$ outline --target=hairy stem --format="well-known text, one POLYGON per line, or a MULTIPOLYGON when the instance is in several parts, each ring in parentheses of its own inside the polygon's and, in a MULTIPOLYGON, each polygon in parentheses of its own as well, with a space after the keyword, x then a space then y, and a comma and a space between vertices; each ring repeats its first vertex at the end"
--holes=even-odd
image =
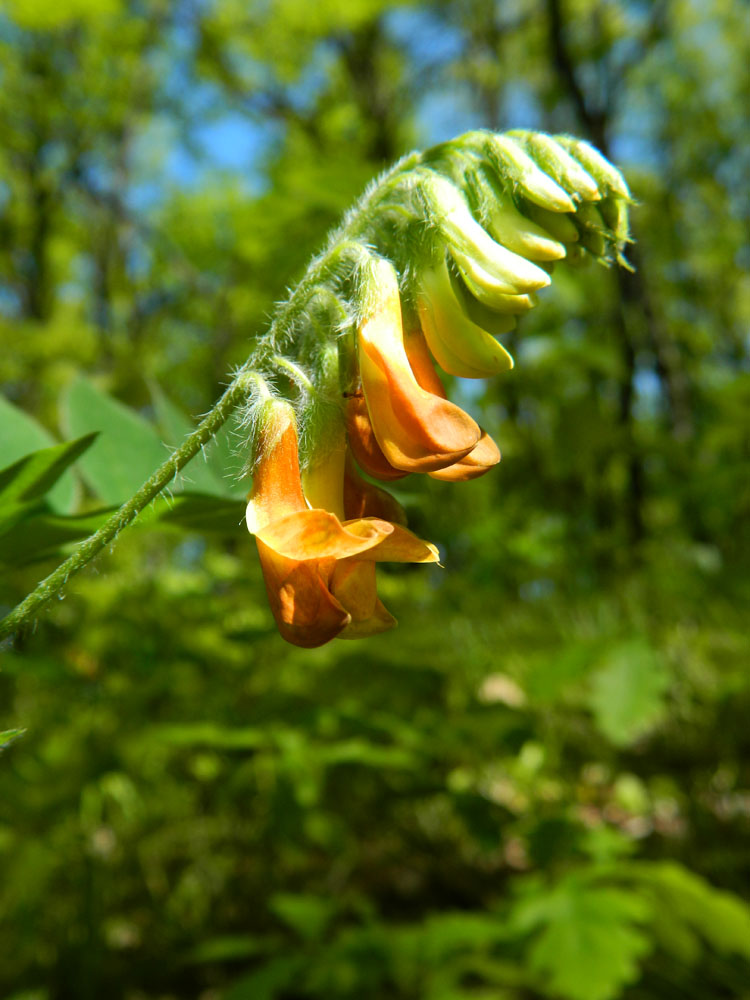
POLYGON ((243 367, 221 397, 201 423, 153 474, 133 496, 127 501, 93 534, 79 545, 73 554, 47 577, 12 611, 0 623, 0 640, 23 627, 52 598, 60 592, 70 578, 86 565, 158 496, 174 477, 218 431, 235 409, 256 385, 255 375, 243 367))
POLYGON ((317 257, 312 260, 304 275, 287 300, 278 306, 267 334, 259 344, 257 354, 258 358, 263 358, 265 352, 283 349, 285 337, 293 331, 296 320, 306 308, 311 298, 339 267, 343 268, 347 261, 357 261, 358 257, 367 256, 367 250, 362 240, 367 241, 368 229, 371 225, 379 205, 405 173, 415 167, 421 159, 420 154, 412 153, 401 159, 382 175, 346 215, 342 224, 330 234, 326 249, 317 257))

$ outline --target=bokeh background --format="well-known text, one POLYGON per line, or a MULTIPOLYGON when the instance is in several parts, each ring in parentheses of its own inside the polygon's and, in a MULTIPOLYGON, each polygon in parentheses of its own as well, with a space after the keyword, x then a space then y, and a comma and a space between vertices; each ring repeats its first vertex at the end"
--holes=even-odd
POLYGON ((503 379, 451 387, 500 443, 504 462, 483 479, 453 486, 413 476, 397 485, 415 531, 439 544, 445 568, 385 567, 379 589, 401 626, 383 637, 304 652, 285 645, 274 631, 252 542, 240 528, 231 435, 187 469, 170 506, 127 533, 0 655, 0 730, 26 729, 0 756, 0 995, 17 1000, 391 1000, 705 1000, 750 998, 750 676, 748 672, 750 205, 750 7, 730 0, 443 0, 417 4, 364 0, 4 0, 0 15, 0 467, 37 448, 100 428, 100 438, 22 531, 0 536, 0 601, 8 609, 50 569, 75 515, 95 524, 98 509, 123 499, 139 454, 148 468, 213 401, 325 234, 373 176, 402 153, 473 128, 536 128, 585 136, 623 168, 635 195, 633 273, 557 267, 552 287, 510 340, 517 368, 503 379), (179 509, 179 489, 215 495, 215 504, 179 509))

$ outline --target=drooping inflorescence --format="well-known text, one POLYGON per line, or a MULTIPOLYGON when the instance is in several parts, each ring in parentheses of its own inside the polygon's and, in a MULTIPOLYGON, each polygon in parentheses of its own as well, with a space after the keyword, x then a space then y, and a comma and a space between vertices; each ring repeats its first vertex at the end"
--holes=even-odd
POLYGON ((513 329, 519 316, 533 308, 557 261, 577 263, 587 258, 625 265, 630 195, 622 174, 589 144, 567 136, 515 131, 503 134, 477 131, 403 159, 374 184, 350 212, 287 301, 279 305, 270 328, 251 361, 256 387, 246 413, 251 435, 253 482, 247 509, 248 529, 255 535, 271 607, 282 637, 299 646, 315 647, 335 638, 359 638, 386 630, 396 623, 377 597, 374 564, 379 561, 436 562, 437 549, 408 532, 403 510, 393 497, 360 474, 385 482, 419 472, 444 481, 468 480, 486 473, 501 457, 490 435, 448 398, 435 365, 451 376, 482 379, 512 369, 513 359, 497 338, 513 329))

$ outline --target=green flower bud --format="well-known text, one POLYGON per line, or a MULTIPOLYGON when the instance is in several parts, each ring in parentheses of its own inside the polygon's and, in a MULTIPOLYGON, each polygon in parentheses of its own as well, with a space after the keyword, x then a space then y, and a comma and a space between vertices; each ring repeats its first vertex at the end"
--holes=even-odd
POLYGON ((498 322, 485 323, 482 318, 504 314, 509 317, 527 312, 539 301, 536 293, 513 295, 494 292, 489 293, 486 288, 475 283, 470 276, 458 275, 449 267, 449 271, 457 297, 465 304, 467 313, 476 323, 495 335, 507 332, 514 324, 500 330, 498 322))
POLYGON ((547 231, 557 240, 566 245, 578 242, 579 234, 574 222, 572 213, 562 213, 550 211, 530 202, 524 202, 522 211, 535 223, 547 231))
POLYGON ((565 147, 570 154, 583 165, 586 170, 596 181, 599 187, 605 191, 609 190, 628 201, 632 200, 627 184, 621 172, 608 161, 600 152, 587 142, 575 139, 569 136, 555 136, 556 141, 565 147))
POLYGON ((574 217, 574 221, 579 230, 582 246, 600 259, 609 259, 609 232, 600 212, 592 204, 582 204, 574 217))
POLYGON ((473 217, 463 197, 453 184, 438 175, 433 175, 425 180, 423 190, 430 204, 431 211, 462 273, 469 274, 476 283, 486 288, 489 293, 518 294, 536 290, 549 284, 549 276, 540 268, 525 258, 501 246, 493 240, 473 217))
POLYGON ((515 132, 511 134, 521 142, 526 150, 545 172, 549 173, 575 200, 598 201, 602 197, 596 182, 566 150, 550 136, 540 133, 515 132))
POLYGON ((456 295, 445 259, 434 267, 426 269, 420 276, 417 293, 417 306, 422 330, 431 352, 441 367, 451 374, 468 378, 484 378, 513 367, 513 358, 497 340, 469 318, 456 295))
POLYGON ((604 199, 599 207, 602 218, 613 234, 619 248, 630 242, 628 205, 621 197, 609 197, 604 199))
MULTIPOLYGON (((474 290, 466 284, 464 280, 449 267, 448 271, 452 287, 456 298, 471 321, 492 335, 497 337, 509 332, 515 327, 516 322, 510 309, 497 310, 493 307, 489 306, 474 294, 474 290)), ((523 299, 530 301, 530 296, 506 296, 507 299, 523 299)))
POLYGON ((540 226, 518 211, 511 197, 503 191, 496 190, 495 197, 488 210, 487 227, 491 235, 503 246, 534 261, 545 261, 561 259, 565 256, 565 247, 540 226))
POLYGON ((487 142, 487 152, 501 179, 508 179, 519 191, 533 202, 544 208, 557 212, 575 212, 575 204, 563 188, 544 172, 513 138, 506 135, 490 135, 487 142))

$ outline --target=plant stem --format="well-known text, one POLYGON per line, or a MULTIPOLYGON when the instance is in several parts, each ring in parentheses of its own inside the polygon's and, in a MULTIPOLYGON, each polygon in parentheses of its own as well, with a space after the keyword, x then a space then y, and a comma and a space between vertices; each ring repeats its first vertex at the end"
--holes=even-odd
POLYGON ((295 320, 306 307, 311 297, 330 276, 337 266, 341 267, 348 256, 369 255, 366 246, 359 242, 366 234, 373 221, 380 203, 404 174, 415 167, 420 161, 420 154, 412 153, 405 156, 380 176, 346 215, 341 225, 329 235, 326 249, 311 261, 304 275, 287 300, 278 306, 271 323, 268 333, 259 347, 259 352, 265 346, 266 350, 281 351, 285 345, 283 340, 293 332, 295 320))
POLYGON ((52 598, 63 588, 69 579, 89 562, 133 520, 171 481, 174 477, 218 431, 238 405, 248 394, 257 381, 253 373, 243 367, 221 397, 201 423, 153 474, 133 496, 127 501, 93 534, 79 545, 74 553, 41 582, 27 597, 0 622, 0 640, 20 629, 52 598))

